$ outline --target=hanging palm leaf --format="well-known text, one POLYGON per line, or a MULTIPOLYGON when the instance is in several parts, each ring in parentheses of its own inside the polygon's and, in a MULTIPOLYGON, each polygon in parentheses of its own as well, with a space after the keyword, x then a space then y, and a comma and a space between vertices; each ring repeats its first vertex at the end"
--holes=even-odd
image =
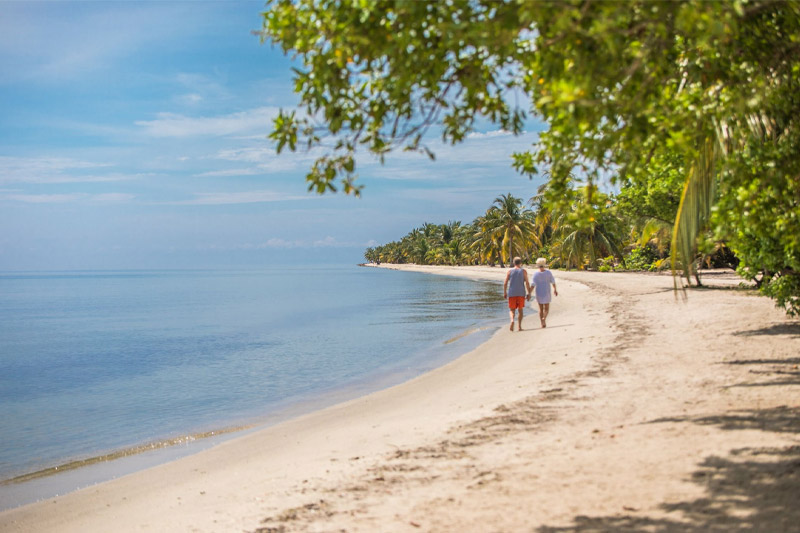
POLYGON ((714 198, 717 163, 720 153, 719 143, 707 137, 702 143, 694 162, 690 168, 682 194, 673 231, 671 262, 676 288, 677 286, 677 270, 682 270, 684 276, 690 283, 690 276, 694 274, 694 263, 697 253, 697 238, 707 226, 714 198))

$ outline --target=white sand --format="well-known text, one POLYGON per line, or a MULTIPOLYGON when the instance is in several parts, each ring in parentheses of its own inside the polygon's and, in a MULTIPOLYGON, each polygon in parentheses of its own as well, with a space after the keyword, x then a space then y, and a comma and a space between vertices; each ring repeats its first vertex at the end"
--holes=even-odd
MULTIPOLYGON (((688 301, 675 300, 671 276, 555 272, 560 294, 553 302, 547 330, 539 329, 536 315, 525 318, 526 331, 512 333, 504 328, 476 350, 439 369, 404 384, 286 422, 222 444, 201 453, 58 498, 0 513, 0 531, 104 532, 109 531, 583 531, 800 531, 800 324, 774 308, 772 302, 748 292, 725 289, 690 290, 688 301)), ((405 267, 433 273, 502 281, 504 269, 405 267)), ((719 287, 737 285, 731 276, 710 276, 719 287)))

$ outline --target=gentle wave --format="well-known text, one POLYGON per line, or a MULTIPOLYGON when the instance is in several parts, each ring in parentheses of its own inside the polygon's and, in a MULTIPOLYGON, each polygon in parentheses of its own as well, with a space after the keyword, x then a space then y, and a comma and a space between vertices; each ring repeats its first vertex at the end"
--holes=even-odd
POLYGON ((6 486, 25 482, 50 476, 103 462, 107 462, 144 453, 179 445, 184 445, 201 440, 241 431, 253 428, 256 425, 245 425, 218 430, 192 434, 143 444, 102 455, 74 461, 17 476, 6 480, 0 480, 0 486, 6 486))
POLYGON ((451 344, 468 336, 478 332, 490 330, 495 329, 494 327, 488 326, 481 327, 468 329, 457 335, 445 341, 444 340, 444 344, 451 344))

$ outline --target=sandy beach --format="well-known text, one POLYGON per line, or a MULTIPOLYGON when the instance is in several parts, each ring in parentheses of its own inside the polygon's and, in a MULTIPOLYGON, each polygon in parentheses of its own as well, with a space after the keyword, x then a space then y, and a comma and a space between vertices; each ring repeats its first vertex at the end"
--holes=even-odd
MULTIPOLYGON (((539 327, 536 314, 527 314, 522 332, 501 328, 489 341, 449 364, 403 384, 230 440, 197 454, 60 497, 0 513, 0 531, 40 532, 171 531, 225 532, 360 531, 592 532, 609 531, 800 531, 800 324, 775 308, 772 301, 738 287, 740 280, 731 273, 708 273, 704 278, 707 288, 689 290, 685 300, 674 293, 670 275, 555 272, 560 294, 554 301, 546 330, 539 327)), ((386 267, 502 282, 505 269, 482 267, 386 267)))

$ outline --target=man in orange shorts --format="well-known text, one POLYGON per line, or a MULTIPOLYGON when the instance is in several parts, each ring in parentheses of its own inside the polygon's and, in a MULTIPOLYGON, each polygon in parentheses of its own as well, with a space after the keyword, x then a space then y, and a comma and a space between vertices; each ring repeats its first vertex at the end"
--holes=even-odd
POLYGON ((514 331, 515 311, 518 310, 518 329, 522 332, 522 325, 523 315, 526 299, 530 299, 531 293, 531 288, 526 270, 522 268, 522 259, 516 256, 513 260, 515 267, 507 272, 504 284, 504 299, 507 299, 510 313, 510 331, 514 331))

